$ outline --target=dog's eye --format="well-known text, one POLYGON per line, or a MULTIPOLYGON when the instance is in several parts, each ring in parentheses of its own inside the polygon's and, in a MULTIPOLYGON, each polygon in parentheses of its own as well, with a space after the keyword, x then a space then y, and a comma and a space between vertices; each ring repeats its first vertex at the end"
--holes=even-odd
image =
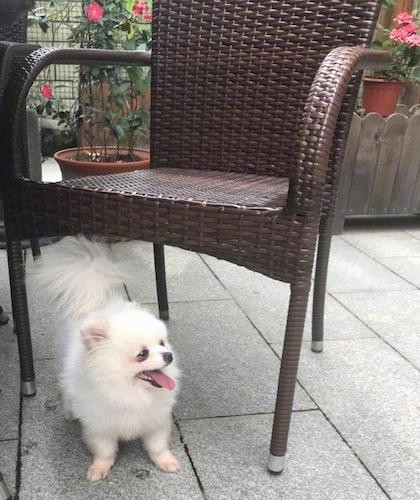
POLYGON ((163 341, 164 340, 160 341, 159 345, 161 346, 165 346, 165 342, 163 341))
POLYGON ((143 349, 137 356, 137 360, 139 361, 143 361, 147 359, 149 354, 149 351, 147 349, 143 349))

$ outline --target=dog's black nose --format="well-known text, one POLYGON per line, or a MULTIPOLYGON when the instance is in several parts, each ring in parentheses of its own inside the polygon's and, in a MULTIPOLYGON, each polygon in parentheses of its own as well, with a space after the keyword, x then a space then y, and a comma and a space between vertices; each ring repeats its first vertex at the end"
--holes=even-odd
POLYGON ((173 360, 173 354, 170 352, 164 352, 163 354, 162 352, 163 360, 168 364, 170 364, 173 360))

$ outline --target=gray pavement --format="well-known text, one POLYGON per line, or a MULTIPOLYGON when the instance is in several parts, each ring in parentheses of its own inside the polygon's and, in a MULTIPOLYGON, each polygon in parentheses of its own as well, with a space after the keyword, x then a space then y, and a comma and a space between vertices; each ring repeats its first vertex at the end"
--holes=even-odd
MULTIPOLYGON (((183 373, 181 393, 174 414, 173 446, 183 466, 178 474, 166 475, 156 470, 145 455, 139 442, 124 444, 108 479, 98 484, 88 484, 84 478, 89 456, 81 442, 79 425, 63 420, 56 382, 53 341, 55 312, 29 277, 28 288, 38 389, 37 397, 20 400, 16 341, 11 324, 0 328, 0 466, 9 486, 21 500, 139 499, 144 500, 236 499, 333 500, 420 499, 420 219, 350 222, 342 235, 334 237, 326 307, 326 340, 323 354, 310 352, 310 314, 307 321, 292 421, 286 470, 279 476, 270 475, 265 468, 288 297, 288 286, 225 262, 173 248, 167 248, 167 271, 171 316, 168 326, 183 373)), ((131 242, 114 247, 116 257, 123 262, 129 277, 125 282, 130 299, 141 302, 153 312, 157 312, 151 245, 131 242)), ((0 303, 10 312, 5 252, 0 253, 0 303)), ((33 264, 29 255, 27 266, 29 274, 33 264)), ((48 259, 48 248, 44 248, 43 258, 48 259)))

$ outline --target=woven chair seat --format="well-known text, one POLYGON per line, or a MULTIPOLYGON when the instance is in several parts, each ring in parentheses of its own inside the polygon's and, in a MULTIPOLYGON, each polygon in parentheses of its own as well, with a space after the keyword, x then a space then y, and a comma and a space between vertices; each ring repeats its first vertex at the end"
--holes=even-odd
POLYGON ((83 177, 64 181, 59 183, 68 186, 103 192, 112 192, 145 198, 180 201, 205 205, 231 206, 250 209, 277 210, 282 209, 286 203, 289 185, 289 178, 228 172, 196 170, 192 169, 158 168, 107 175, 83 177))

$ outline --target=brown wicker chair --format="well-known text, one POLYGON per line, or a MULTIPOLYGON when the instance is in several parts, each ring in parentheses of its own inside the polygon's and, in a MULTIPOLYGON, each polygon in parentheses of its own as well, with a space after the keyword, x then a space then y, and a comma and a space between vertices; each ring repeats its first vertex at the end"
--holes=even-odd
POLYGON ((370 41, 379 9, 377 0, 284 0, 197 0, 193 1, 155 0, 153 25, 151 158, 152 170, 78 179, 55 184, 44 184, 28 179, 20 125, 24 110, 25 97, 36 76, 49 63, 86 63, 149 64, 146 54, 64 49, 33 51, 22 66, 15 68, 14 83, 9 87, 7 117, 13 151, 7 154, 8 179, 3 182, 14 315, 18 332, 24 395, 35 393, 33 366, 20 239, 80 233, 94 233, 154 241, 160 313, 167 318, 166 286, 164 272, 163 243, 216 256, 290 284, 291 296, 282 358, 268 469, 279 473, 283 468, 316 242, 320 233, 314 319, 314 349, 319 350, 322 334, 323 301, 333 213, 343 153, 359 80, 355 72, 364 64, 383 63, 388 57, 360 47, 370 41))

